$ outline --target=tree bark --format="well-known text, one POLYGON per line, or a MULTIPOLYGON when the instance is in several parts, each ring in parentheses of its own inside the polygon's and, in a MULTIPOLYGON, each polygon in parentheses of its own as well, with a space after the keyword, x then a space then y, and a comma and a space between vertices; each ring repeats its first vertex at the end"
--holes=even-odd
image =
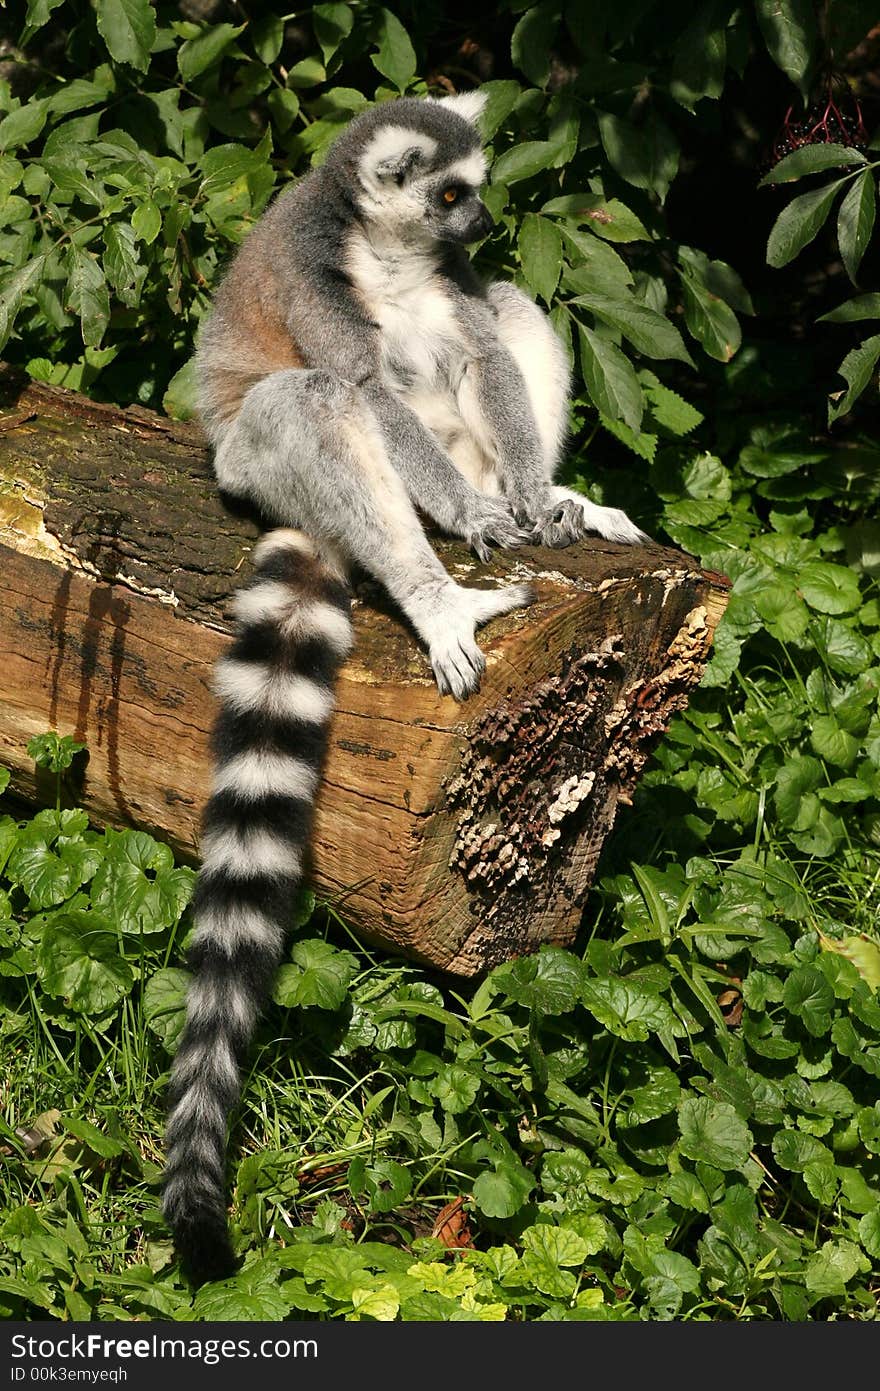
MULTIPOLYGON (((480 694, 462 705, 438 694, 426 657, 374 584, 359 584, 355 605, 356 650, 341 674, 329 757, 317 808, 312 883, 365 938, 451 972, 468 976, 547 941, 565 944, 574 937, 600 849, 621 802, 628 802, 652 747, 701 678, 714 630, 725 606, 727 583, 678 551, 589 541, 560 552, 535 548, 499 554, 482 567, 458 544, 438 539, 436 548, 457 579, 472 584, 528 579, 537 591, 537 603, 482 630, 488 666, 480 694)), ((258 525, 222 505, 198 429, 135 408, 123 412, 59 389, 29 383, 6 368, 0 377, 0 761, 13 770, 13 790, 33 800, 42 794, 24 747, 29 737, 53 727, 88 744, 89 757, 75 794, 97 823, 139 826, 167 840, 186 858, 197 859, 199 817, 210 779, 211 667, 229 641, 228 601, 245 574, 258 525)))

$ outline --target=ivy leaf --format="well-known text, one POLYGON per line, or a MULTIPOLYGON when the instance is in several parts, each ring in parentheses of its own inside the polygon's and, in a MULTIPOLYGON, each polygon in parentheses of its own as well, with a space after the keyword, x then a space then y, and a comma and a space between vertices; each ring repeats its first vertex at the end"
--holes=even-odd
POLYGON ((451 1114, 461 1114, 468 1110, 475 1100, 480 1090, 480 1077, 467 1068, 456 1064, 446 1064, 441 1067, 429 1084, 429 1091, 435 1096, 444 1110, 451 1114))
POLYGON ((589 1255, 588 1245, 576 1232, 568 1228, 539 1225, 528 1228, 523 1235, 524 1254, 516 1274, 519 1281, 523 1277, 539 1291, 561 1298, 570 1298, 576 1287, 575 1277, 564 1267, 580 1267, 589 1255))
POLYGON ((829 401, 828 416, 829 425, 842 416, 847 414, 869 384, 880 356, 880 334, 867 339, 848 353, 837 371, 848 382, 848 389, 845 393, 841 392, 832 393, 829 401))
POLYGON ((345 1000, 349 986, 358 968, 357 958, 350 952, 339 950, 321 939, 306 939, 295 944, 292 951, 293 965, 283 966, 278 974, 273 996, 276 1001, 286 1007, 315 1007, 330 1011, 339 1009, 345 1000))
POLYGON ((817 234, 827 218, 836 196, 845 183, 842 179, 795 197, 781 212, 770 233, 767 248, 767 262, 771 267, 779 268, 791 262, 817 234))
POLYGON ((787 1171, 803 1172, 809 1164, 833 1164, 833 1157, 830 1152, 818 1139, 799 1130, 783 1129, 776 1132, 772 1140, 772 1151, 778 1164, 787 1171))
POLYGON ((279 1284, 279 1268, 270 1258, 256 1261, 229 1279, 206 1284, 197 1293, 192 1310, 197 1318, 210 1321, 277 1322, 285 1317, 291 1306, 279 1284))
POLYGON ((512 1157, 506 1157, 498 1161, 493 1172, 479 1174, 473 1185, 473 1196, 478 1209, 488 1217, 510 1218, 522 1207, 535 1185, 535 1179, 525 1167, 512 1157))
POLYGON ((107 913, 125 934, 148 934, 163 931, 177 922, 190 897, 194 880, 194 872, 185 868, 174 868, 172 852, 166 846, 158 843, 144 832, 110 833, 107 837, 107 855, 92 884, 92 900, 95 907, 107 913))
POLYGON ((852 281, 856 283, 859 266, 870 241, 874 225, 877 197, 873 171, 867 169, 854 182, 841 204, 838 219, 838 244, 846 271, 852 281))
POLYGON ((799 89, 805 102, 808 98, 811 78, 818 48, 818 35, 814 8, 811 0, 755 0, 756 15, 765 42, 772 59, 799 89))
POLYGON ((591 1014, 612 1033, 629 1041, 645 1042, 650 1031, 674 1030, 676 1021, 670 1007, 655 993, 638 983, 614 977, 597 977, 585 982, 582 991, 583 1002, 591 1014))
POLYGON ((598 410, 611 419, 622 419, 634 432, 640 429, 644 408, 643 394, 633 366, 623 352, 614 344, 598 335, 579 322, 580 362, 585 384, 591 399, 598 410))
POLYGON ((860 151, 843 145, 823 142, 818 144, 804 145, 784 157, 760 182, 759 187, 796 180, 811 173, 822 172, 831 167, 843 167, 867 163, 867 157, 860 151))
POLYGON ((739 1168, 745 1163, 753 1144, 752 1134, 733 1106, 726 1102, 715 1101, 709 1097, 690 1097, 683 1102, 679 1110, 680 1150, 685 1156, 723 1170, 739 1168))
MULTIPOLYGON (((826 562, 814 561, 803 566, 798 577, 798 588, 809 606, 820 613, 829 614, 840 614, 849 613, 859 606, 861 599, 858 577, 847 567, 826 562)), ((878 352, 880 352, 880 337, 878 337, 878 352)))
POLYGON ((134 980, 130 967, 120 956, 117 936, 107 918, 97 913, 76 909, 62 911, 52 916, 51 930, 44 932, 37 953, 37 972, 43 989, 51 996, 62 999, 67 1007, 75 1013, 100 1015, 115 1007, 132 988, 134 980))
POLYGON ((149 0, 96 0, 96 20, 98 29, 112 58, 117 62, 129 64, 141 72, 146 72, 149 66, 150 52, 156 37, 155 11, 149 0))
POLYGON ((406 30, 398 18, 387 9, 380 10, 378 51, 370 56, 377 70, 396 87, 402 93, 415 76, 417 64, 415 52, 406 30))
POLYGON ((829 938, 820 933, 819 938, 822 950, 836 953, 843 956, 853 964, 873 991, 880 991, 880 947, 874 941, 863 934, 848 937, 838 940, 829 938))
POLYGON ((834 1004, 834 992, 821 971, 811 964, 797 967, 787 978, 783 990, 783 1002, 787 1010, 802 1022, 807 1031, 815 1037, 820 1037, 830 1029, 834 1004))
POLYGON ((557 286, 562 265, 562 239, 559 229, 548 218, 529 212, 524 217, 518 234, 517 243, 522 269, 529 286, 549 305, 557 286))
POLYGON ((189 981, 189 973, 183 969, 166 967, 155 971, 146 983, 143 999, 143 1013, 146 1024, 159 1038, 169 1052, 174 1052, 185 1021, 186 993, 189 981))
POLYGON ((583 979, 583 969, 580 962, 567 951, 545 944, 535 955, 522 958, 496 970, 491 977, 493 984, 500 986, 509 998, 526 1007, 548 1015, 557 1015, 570 1012, 576 1005, 580 996, 583 979))
POLYGON ((825 1242, 807 1263, 804 1274, 805 1286, 816 1295, 826 1297, 844 1294, 847 1283, 860 1273, 867 1273, 872 1266, 855 1242, 844 1239, 825 1242))

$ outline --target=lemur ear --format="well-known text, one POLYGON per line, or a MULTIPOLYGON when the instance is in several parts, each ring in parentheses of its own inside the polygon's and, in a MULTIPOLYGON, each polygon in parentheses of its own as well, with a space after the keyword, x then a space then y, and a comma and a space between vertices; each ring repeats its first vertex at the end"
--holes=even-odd
POLYGON ((485 108, 488 100, 488 94, 482 90, 476 89, 470 91, 457 94, 441 99, 444 107, 452 109, 470 123, 475 124, 485 108))
POLYGON ((403 183, 423 161, 426 151, 419 145, 412 145, 387 156, 379 161, 374 167, 376 176, 380 179, 392 179, 399 184, 403 183))

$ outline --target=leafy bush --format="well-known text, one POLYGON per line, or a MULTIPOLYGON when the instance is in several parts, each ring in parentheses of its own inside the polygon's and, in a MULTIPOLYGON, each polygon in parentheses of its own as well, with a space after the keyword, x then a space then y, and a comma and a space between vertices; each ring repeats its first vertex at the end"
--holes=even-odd
MULTIPOLYGON (((733 579, 732 597, 702 689, 671 729, 610 844, 577 951, 546 950, 459 991, 416 968, 373 959, 328 909, 298 926, 249 1077, 236 1135, 234 1226, 247 1265, 235 1279, 191 1295, 178 1275, 157 1205, 164 1071, 179 1028, 189 874, 144 833, 90 831, 82 812, 54 809, 25 822, 0 818, 0 1027, 11 1062, 4 1135, 8 1148, 0 1303, 6 1313, 59 1317, 632 1318, 874 1318, 880 1267, 880 948, 876 926, 880 825, 878 441, 869 406, 880 339, 860 330, 880 306, 877 292, 844 288, 870 269, 875 166, 846 97, 834 130, 825 121, 825 59, 810 4, 552 4, 476 8, 470 49, 438 22, 442 6, 314 5, 305 20, 196 23, 134 1, 96 0, 95 9, 31 0, 16 87, 2 87, 0 182, 7 192, 0 246, 7 355, 39 376, 114 397, 188 410, 187 358, 218 269, 283 178, 301 173, 367 100, 445 88, 467 59, 495 58, 485 129, 496 161, 487 197, 498 222, 478 261, 521 282, 550 308, 579 365, 570 476, 733 579), (731 179, 751 91, 768 92, 763 135, 748 146, 748 188, 773 164, 722 258, 719 227, 696 246, 679 234, 704 214, 705 144, 731 179)), ((846 54, 874 20, 865 5, 831 0, 824 39, 846 54)), ((49 739, 32 752, 62 777, 71 745, 49 739)))

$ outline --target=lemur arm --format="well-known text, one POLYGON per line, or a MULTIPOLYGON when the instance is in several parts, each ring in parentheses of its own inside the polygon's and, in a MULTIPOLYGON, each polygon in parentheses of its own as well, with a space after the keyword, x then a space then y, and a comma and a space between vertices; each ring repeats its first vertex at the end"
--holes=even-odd
POLYGON ((527 537, 515 523, 509 507, 503 500, 478 492, 462 475, 415 413, 374 376, 361 386, 377 417, 392 464, 400 476, 413 503, 447 532, 466 539, 482 560, 491 558, 486 542, 493 541, 502 546, 520 545, 527 537))
POLYGON ((337 283, 322 286, 323 293, 310 304, 304 295, 298 301, 295 327, 297 344, 309 365, 329 369, 343 381, 358 387, 373 409, 392 464, 402 480, 412 503, 445 531, 466 540, 484 562, 490 558, 489 541, 505 547, 520 544, 528 538, 515 522, 506 500, 486 496, 472 487, 415 414, 382 383, 376 329, 356 308, 337 283))

